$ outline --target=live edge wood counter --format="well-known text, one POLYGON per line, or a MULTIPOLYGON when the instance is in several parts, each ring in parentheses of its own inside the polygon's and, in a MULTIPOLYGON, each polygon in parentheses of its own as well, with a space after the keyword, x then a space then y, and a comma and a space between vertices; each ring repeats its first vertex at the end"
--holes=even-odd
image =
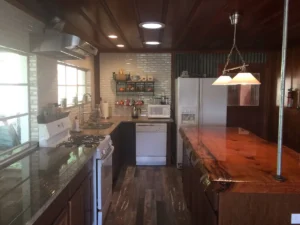
POLYGON ((299 154, 289 148, 283 147, 282 169, 283 175, 287 180, 284 182, 279 182, 273 179, 276 172, 277 145, 266 141, 249 132, 239 128, 217 127, 203 127, 199 129, 195 126, 180 127, 180 132, 184 142, 183 171, 183 178, 184 192, 187 204, 192 214, 192 218, 193 224, 246 225, 286 225, 291 224, 291 214, 300 213, 300 162, 299 154))

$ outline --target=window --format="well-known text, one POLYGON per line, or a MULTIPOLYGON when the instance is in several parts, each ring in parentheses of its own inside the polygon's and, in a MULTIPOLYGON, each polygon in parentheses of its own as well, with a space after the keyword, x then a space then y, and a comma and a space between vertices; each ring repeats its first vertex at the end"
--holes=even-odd
POLYGON ((73 104, 73 101, 74 97, 77 97, 78 101, 81 102, 83 96, 86 92, 86 77, 87 79, 86 71, 81 69, 77 69, 77 68, 61 64, 58 64, 57 68, 58 82, 58 102, 62 102, 60 101, 64 98, 68 99, 67 100, 67 104, 69 105, 73 104))
POLYGON ((7 150, 25 143, 29 141, 29 117, 28 86, 28 72, 27 68, 28 64, 28 56, 19 54, 13 52, 9 52, 3 49, 0 49, 0 100, 1 104, 0 111, 0 159, 4 154, 5 150, 7 150))

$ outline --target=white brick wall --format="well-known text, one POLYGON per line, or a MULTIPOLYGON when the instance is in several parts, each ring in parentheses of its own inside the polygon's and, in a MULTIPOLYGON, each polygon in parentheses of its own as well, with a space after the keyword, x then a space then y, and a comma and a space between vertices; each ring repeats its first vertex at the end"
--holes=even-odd
MULTIPOLYGON (((138 99, 140 96, 134 96, 130 95, 126 96, 116 96, 116 86, 115 82, 112 78, 112 73, 117 72, 121 69, 124 69, 126 73, 130 72, 131 75, 137 74, 144 75, 152 75, 155 80, 155 95, 159 96, 163 93, 170 98, 171 96, 171 53, 137 53, 139 54, 131 53, 100 53, 100 95, 103 101, 107 101, 112 109, 112 114, 115 116, 126 115, 130 115, 130 107, 121 107, 119 106, 115 107, 115 102, 118 100, 130 98, 138 99)), ((150 99, 153 97, 145 95, 140 97, 145 101, 145 106, 143 107, 143 111, 146 112, 146 107, 150 99)))
POLYGON ((29 34, 32 32, 36 33, 37 32, 43 32, 44 24, 40 22, 18 9, 3 0, 0 0, 0 45, 11 48, 23 51, 25 52, 29 52, 29 34))
POLYGON ((31 129, 30 140, 35 141, 37 141, 39 136, 38 131, 38 124, 36 119, 38 115, 38 86, 37 65, 37 56, 35 55, 30 55, 29 58, 29 96, 29 100, 30 110, 29 108, 30 116, 30 127, 31 129))
MULTIPOLYGON (((30 54, 30 44, 29 39, 30 33, 39 33, 43 32, 44 24, 11 5, 3 0, 0 0, 0 46, 2 46, 29 53, 29 76, 30 107, 29 112, 30 112, 31 140, 38 140, 38 133, 37 116, 40 109, 50 103, 56 103, 58 91, 57 86, 57 60, 38 55, 30 54)), ((94 81, 90 79, 93 77, 93 58, 89 58, 84 61, 67 61, 72 65, 87 69, 89 69, 87 81, 90 85, 94 81)), ((77 107, 69 108, 66 110, 71 111, 70 118, 73 119, 77 113, 77 107)), ((90 106, 85 106, 85 111, 89 111, 90 106)), ((92 92, 91 87, 88 87, 88 93, 92 92)))

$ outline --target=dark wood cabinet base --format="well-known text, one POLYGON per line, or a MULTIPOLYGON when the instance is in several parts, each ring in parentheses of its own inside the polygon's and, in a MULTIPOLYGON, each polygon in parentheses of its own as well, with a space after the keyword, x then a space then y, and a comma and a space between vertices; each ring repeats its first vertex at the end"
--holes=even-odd
POLYGON ((93 225, 93 180, 92 173, 93 161, 91 158, 87 163, 81 170, 78 174, 69 184, 59 195, 55 200, 47 209, 37 220, 33 225, 52 225, 50 224, 59 225, 93 225))
POLYGON ((229 190, 218 192, 215 190, 211 190, 203 185, 203 174, 198 167, 193 167, 189 157, 187 154, 188 151, 184 151, 182 176, 184 197, 185 197, 186 203, 191 213, 191 219, 193 225, 247 225, 291 225, 291 213, 300 213, 300 194, 294 193, 268 193, 234 192, 229 190))

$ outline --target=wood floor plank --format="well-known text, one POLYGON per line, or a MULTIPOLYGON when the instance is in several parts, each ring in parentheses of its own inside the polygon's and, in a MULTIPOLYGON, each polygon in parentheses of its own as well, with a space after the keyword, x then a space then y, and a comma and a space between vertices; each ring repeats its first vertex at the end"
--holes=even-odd
POLYGON ((136 221, 136 225, 143 225, 144 223, 144 203, 145 199, 143 198, 139 198, 139 201, 137 207, 136 221))
POLYGON ((147 171, 145 169, 141 168, 137 168, 138 171, 139 169, 139 177, 137 178, 139 182, 139 196, 142 198, 144 198, 145 194, 145 190, 147 185, 147 171))
POLYGON ((164 196, 163 179, 162 172, 161 168, 158 167, 154 172, 154 181, 155 185, 154 185, 156 196, 157 201, 163 201, 164 196))
POLYGON ((114 190, 112 202, 105 225, 185 225, 190 225, 190 214, 186 207, 182 190, 181 173, 174 167, 131 167, 126 168, 122 175, 118 179, 116 187, 114 190))
POLYGON ((154 168, 149 166, 146 169, 146 188, 149 189, 155 189, 155 185, 154 168))
POLYGON ((166 190, 165 190, 168 194, 169 200, 168 198, 169 206, 171 209, 175 216, 175 223, 179 225, 184 225, 188 223, 190 223, 190 218, 188 210, 186 206, 183 194, 182 188, 182 184, 180 179, 178 179, 179 175, 178 171, 176 171, 171 168, 165 168, 164 171, 165 186, 166 190))
POLYGON ((166 209, 166 203, 163 201, 158 201, 156 202, 157 208, 157 225, 171 225, 169 216, 168 215, 166 209))
POLYGON ((115 225, 127 225, 128 221, 129 219, 130 221, 130 217, 131 209, 135 206, 131 206, 129 205, 135 204, 132 199, 134 199, 131 197, 135 194, 134 192, 135 188, 134 177, 135 171, 135 167, 128 167, 125 175, 121 189, 116 200, 115 204, 113 204, 113 208, 115 219, 115 225))
POLYGON ((144 225, 157 225, 157 213, 156 202, 156 198, 155 191, 152 189, 147 189, 146 192, 145 196, 144 209, 144 225))
POLYGON ((128 225, 135 225, 136 223, 137 206, 139 201, 139 191, 138 193, 139 187, 138 180, 138 179, 136 178, 132 179, 130 185, 127 186, 130 188, 129 192, 128 201, 128 207, 127 211, 128 213, 125 218, 125 224, 128 225))
POLYGON ((168 184, 170 179, 168 175, 168 173, 167 168, 162 168, 162 174, 164 194, 164 201, 166 205, 165 208, 166 208, 166 212, 167 216, 169 219, 169 223, 173 225, 177 224, 176 223, 175 215, 175 211, 173 206, 174 204, 173 200, 172 195, 170 192, 170 185, 168 184))

